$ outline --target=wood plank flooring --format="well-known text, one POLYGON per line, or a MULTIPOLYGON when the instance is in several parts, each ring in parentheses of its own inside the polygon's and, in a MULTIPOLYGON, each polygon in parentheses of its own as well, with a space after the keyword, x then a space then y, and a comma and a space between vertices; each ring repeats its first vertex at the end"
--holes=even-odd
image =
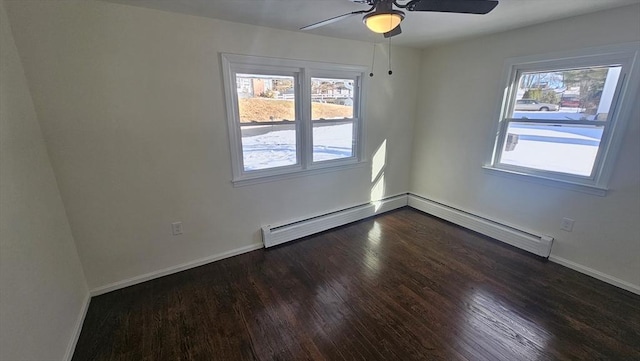
POLYGON ((92 299, 74 355, 73 360, 460 360, 640 360, 640 296, 628 292, 409 208, 404 208, 378 217, 358 222, 269 250, 259 250, 99 296, 92 299))

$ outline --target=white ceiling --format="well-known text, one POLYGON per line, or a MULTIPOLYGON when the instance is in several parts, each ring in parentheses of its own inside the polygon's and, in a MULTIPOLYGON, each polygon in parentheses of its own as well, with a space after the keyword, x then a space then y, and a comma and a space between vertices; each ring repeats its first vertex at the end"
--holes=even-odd
MULTIPOLYGON (((498 6, 488 15, 478 15, 420 12, 406 12, 406 17, 402 24, 403 33, 393 38, 393 44, 417 47, 425 47, 433 44, 502 31, 592 12, 636 3, 640 3, 640 0, 500 0, 498 6)), ((302 27, 328 18, 358 10, 368 9, 367 5, 354 3, 349 0, 102 0, 110 2, 194 15, 288 30, 297 31, 302 27)), ((338 22, 306 32, 320 35, 371 42, 384 42, 383 36, 368 31, 361 20, 361 16, 356 15, 338 22)), ((408 0, 399 0, 403 5, 408 0)))

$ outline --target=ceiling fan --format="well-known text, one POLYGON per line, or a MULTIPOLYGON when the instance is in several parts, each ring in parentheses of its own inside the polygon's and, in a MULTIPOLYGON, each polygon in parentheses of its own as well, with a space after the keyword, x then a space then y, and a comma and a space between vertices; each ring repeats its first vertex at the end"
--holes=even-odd
POLYGON ((336 22, 358 14, 364 14, 363 21, 370 30, 376 33, 383 33, 385 38, 389 38, 398 35, 402 32, 400 25, 405 16, 404 12, 395 8, 411 11, 443 12, 454 13, 479 14, 486 14, 493 10, 498 4, 498 1, 492 0, 411 0, 404 4, 400 4, 397 0, 349 0, 353 2, 364 4, 371 6, 368 10, 363 10, 355 11, 334 17, 300 28, 300 30, 310 30, 336 22))

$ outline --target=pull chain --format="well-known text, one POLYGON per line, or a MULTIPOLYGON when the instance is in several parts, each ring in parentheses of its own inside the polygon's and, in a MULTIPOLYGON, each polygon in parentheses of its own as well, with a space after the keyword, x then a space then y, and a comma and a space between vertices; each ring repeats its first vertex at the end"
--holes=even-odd
POLYGON ((372 58, 371 71, 369 75, 371 77, 375 76, 374 75, 373 71, 375 63, 375 55, 376 45, 377 44, 373 43, 373 53, 372 58))
POLYGON ((389 66, 388 74, 391 75, 392 75, 391 64, 391 37, 389 38, 388 47, 388 68, 389 66))

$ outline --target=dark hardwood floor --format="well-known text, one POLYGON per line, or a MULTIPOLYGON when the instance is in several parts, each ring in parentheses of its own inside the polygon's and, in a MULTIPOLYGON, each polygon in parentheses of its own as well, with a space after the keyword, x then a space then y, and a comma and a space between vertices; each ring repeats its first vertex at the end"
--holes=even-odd
POLYGON ((375 218, 362 221, 269 250, 259 250, 92 298, 73 360, 489 360, 640 360, 640 296, 628 292, 409 208, 405 208, 375 218))

